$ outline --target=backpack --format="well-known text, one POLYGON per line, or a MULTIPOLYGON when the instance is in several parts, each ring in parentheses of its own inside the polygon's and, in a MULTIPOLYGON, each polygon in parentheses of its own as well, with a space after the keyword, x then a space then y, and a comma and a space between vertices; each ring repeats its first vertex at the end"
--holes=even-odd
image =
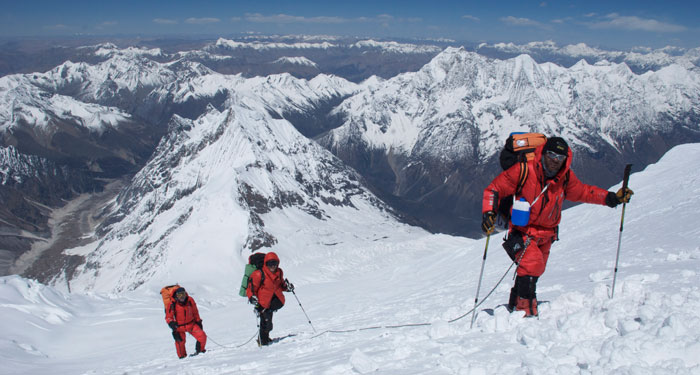
POLYGON ((507 197, 500 197, 497 206, 496 211, 503 226, 507 228, 511 215, 511 209, 514 197, 520 194, 528 175, 528 170, 527 163, 534 159, 534 151, 536 147, 546 143, 546 136, 540 133, 512 132, 506 140, 504 147, 501 151, 499 161, 502 169, 506 170, 511 167, 516 163, 520 163, 520 172, 515 194, 507 197))
MULTIPOLYGON (((238 294, 243 297, 246 297, 246 291, 248 286, 251 281, 250 276, 257 270, 262 270, 264 263, 265 253, 254 253, 248 257, 249 262, 245 267, 240 289, 238 294)), ((265 277, 264 272, 261 271, 261 286, 265 277)))
POLYGON ((161 289, 160 293, 162 297, 166 313, 169 306, 172 304, 173 300, 173 294, 179 287, 180 289, 180 285, 176 284, 172 285, 166 286, 161 289))

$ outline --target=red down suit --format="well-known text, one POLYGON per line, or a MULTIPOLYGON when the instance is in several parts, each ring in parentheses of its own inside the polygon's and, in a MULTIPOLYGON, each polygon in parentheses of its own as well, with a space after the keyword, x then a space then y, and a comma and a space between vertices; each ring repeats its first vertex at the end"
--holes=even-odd
MULTIPOLYGON (((523 233, 524 241, 527 245, 517 270, 518 276, 541 276, 544 272, 552 242, 556 239, 558 226, 561 219, 562 205, 565 200, 605 205, 605 201, 608 191, 595 186, 582 183, 570 168, 572 157, 572 150, 568 149, 568 156, 565 163, 554 177, 546 180, 542 164, 543 145, 535 149, 535 157, 527 163, 528 175, 516 200, 523 197, 531 204, 536 201, 531 207, 529 223, 523 227, 510 225, 509 231, 517 230, 523 233)), ((483 193, 482 212, 494 211, 494 191, 501 198, 515 194, 520 172, 521 164, 517 163, 496 177, 486 188, 483 193)))
POLYGON ((181 340, 175 342, 178 357, 182 358, 186 356, 186 333, 189 332, 198 342, 197 346, 200 351, 204 352, 207 339, 206 335, 202 328, 194 322, 201 322, 196 302, 188 295, 183 304, 173 299, 173 302, 167 310, 165 319, 167 323, 176 322, 178 326, 176 332, 179 333, 181 340))
MULTIPOLYGON (((273 274, 268 267, 264 265, 261 270, 257 270, 252 273, 250 277, 251 282, 249 284, 246 293, 248 299, 254 295, 257 297, 259 305, 265 309, 269 308, 273 296, 277 296, 283 306, 286 301, 282 291, 286 291, 283 270, 279 267, 273 274), (262 275, 264 272, 264 282, 262 275)), ((265 255, 264 262, 266 263, 270 260, 276 260, 279 264, 279 259, 275 252, 270 252, 265 255)))

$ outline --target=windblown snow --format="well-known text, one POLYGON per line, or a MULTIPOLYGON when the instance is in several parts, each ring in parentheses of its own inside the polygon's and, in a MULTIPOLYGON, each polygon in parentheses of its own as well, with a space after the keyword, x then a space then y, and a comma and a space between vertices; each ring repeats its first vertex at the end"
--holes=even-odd
MULTIPOLYGON (((622 208, 583 205, 564 211, 559 240, 553 246, 547 270, 539 282, 540 319, 523 319, 520 313, 509 314, 500 304, 506 302, 513 274, 497 234, 490 240, 475 325, 470 329, 471 316, 486 241, 436 235, 397 224, 380 215, 364 217, 344 208, 332 214, 346 220, 308 221, 308 215, 270 215, 277 236, 289 238, 284 247, 272 249, 279 253, 285 274, 296 286, 296 296, 288 293, 286 306, 276 314, 273 336, 283 338, 271 346, 259 349, 252 340, 257 329, 251 306, 237 295, 245 254, 228 262, 228 274, 215 281, 207 274, 210 260, 194 253, 182 258, 170 281, 183 283, 198 303, 208 337, 207 353, 178 361, 168 327, 164 324, 162 302, 154 284, 123 293, 71 293, 14 276, 0 278, 0 312, 4 319, 0 350, 3 374, 152 374, 175 373, 220 374, 246 373, 269 374, 611 374, 700 374, 700 297, 699 280, 700 252, 697 213, 700 209, 700 143, 672 148, 659 162, 631 176, 629 185, 636 193, 624 213, 624 230, 620 232, 622 208), (621 233, 620 254, 614 298, 610 298, 618 238, 621 233)), ((210 214, 209 222, 232 223, 237 214, 215 204, 216 196, 199 208, 210 214)), ((179 240, 206 241, 213 248, 224 249, 232 244, 214 241, 194 225, 180 229, 179 240)), ((194 351, 194 340, 188 336, 188 351, 194 351)))

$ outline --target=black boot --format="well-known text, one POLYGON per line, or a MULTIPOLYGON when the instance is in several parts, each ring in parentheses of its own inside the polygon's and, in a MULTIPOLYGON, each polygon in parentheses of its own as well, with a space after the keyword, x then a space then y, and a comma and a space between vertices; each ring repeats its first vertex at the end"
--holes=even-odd
POLYGON ((197 355, 201 353, 205 353, 207 351, 201 349, 201 343, 198 341, 197 341, 195 346, 196 352, 195 351, 194 355, 197 355))
POLYGON ((507 308, 509 312, 513 312, 517 304, 517 299, 518 301, 517 294, 517 290, 515 286, 511 288, 508 304, 507 303, 507 308))
POLYGON ((531 276, 518 276, 516 279, 516 295, 517 293, 515 309, 519 311, 525 311, 525 317, 538 316, 536 293, 536 284, 539 277, 531 276))

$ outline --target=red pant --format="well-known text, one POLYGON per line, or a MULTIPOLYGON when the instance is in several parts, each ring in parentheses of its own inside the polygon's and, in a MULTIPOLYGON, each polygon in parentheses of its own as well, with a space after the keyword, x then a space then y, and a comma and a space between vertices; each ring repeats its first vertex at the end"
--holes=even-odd
POLYGON ((207 337, 204 331, 197 325, 193 323, 178 327, 177 331, 180 335, 181 341, 175 341, 176 348, 178 357, 182 358, 187 356, 186 347, 185 345, 186 341, 186 332, 188 332, 198 341, 199 345, 199 350, 204 352, 207 337))
POLYGON ((524 251, 524 254, 516 254, 516 257, 523 255, 516 272, 518 276, 534 276, 539 277, 544 273, 550 250, 552 243, 552 237, 543 238, 533 237, 524 251))

